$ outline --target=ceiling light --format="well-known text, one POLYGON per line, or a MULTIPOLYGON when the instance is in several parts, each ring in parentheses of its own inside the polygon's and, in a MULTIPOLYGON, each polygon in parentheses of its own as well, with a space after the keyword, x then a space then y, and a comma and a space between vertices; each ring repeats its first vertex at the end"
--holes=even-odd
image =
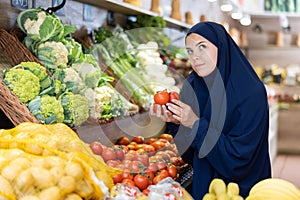
POLYGON ((232 12, 231 15, 232 19, 240 20, 243 16, 243 14, 240 9, 235 7, 232 12))
POLYGON ((244 26, 249 26, 251 23, 251 18, 249 14, 244 15, 240 20, 240 23, 244 26))
POLYGON ((208 2, 215 2, 217 0, 208 0, 208 2))
POLYGON ((222 0, 221 7, 220 7, 223 12, 230 12, 233 8, 233 7, 230 1, 228 0, 222 0))

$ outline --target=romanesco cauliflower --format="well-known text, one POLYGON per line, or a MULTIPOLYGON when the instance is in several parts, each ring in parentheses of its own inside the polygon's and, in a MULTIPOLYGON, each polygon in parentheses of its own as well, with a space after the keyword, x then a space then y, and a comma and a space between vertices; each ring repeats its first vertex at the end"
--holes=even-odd
POLYGON ((20 100, 21 102, 26 103, 35 98, 40 92, 40 85, 39 78, 29 71, 24 69, 19 66, 16 66, 12 68, 5 71, 4 72, 4 76, 3 80, 4 82, 10 89, 20 100))
POLYGON ((71 92, 67 92, 60 97, 61 103, 63 107, 64 111, 64 123, 71 127, 78 126, 87 120, 89 116, 89 107, 88 102, 86 98, 78 94, 74 94, 71 92))
POLYGON ((44 96, 37 96, 36 98, 29 102, 28 107, 28 108, 31 112, 41 123, 48 124, 59 123, 63 122, 64 118, 64 111, 60 101, 55 98, 57 97, 46 95, 42 95, 44 96))
POLYGON ((45 67, 39 64, 40 63, 32 62, 21 62, 20 65, 21 66, 25 69, 28 70, 38 77, 40 81, 40 84, 41 90, 45 90, 43 89, 50 87, 52 83, 52 79, 51 78, 48 74, 45 67))

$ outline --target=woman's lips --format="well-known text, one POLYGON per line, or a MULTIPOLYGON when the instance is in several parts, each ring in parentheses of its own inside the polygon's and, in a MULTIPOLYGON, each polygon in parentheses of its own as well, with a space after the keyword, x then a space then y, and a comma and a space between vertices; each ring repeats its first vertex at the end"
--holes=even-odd
POLYGON ((205 64, 196 64, 195 67, 197 68, 201 68, 205 66, 205 64))

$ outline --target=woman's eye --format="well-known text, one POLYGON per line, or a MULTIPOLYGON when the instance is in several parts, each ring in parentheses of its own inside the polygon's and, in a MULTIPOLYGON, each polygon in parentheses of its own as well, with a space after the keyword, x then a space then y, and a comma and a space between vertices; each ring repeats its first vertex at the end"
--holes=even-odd
POLYGON ((193 53, 193 51, 189 49, 185 50, 187 51, 187 55, 188 53, 189 55, 193 53))
POLYGON ((201 50, 206 48, 206 46, 204 45, 199 45, 199 49, 201 50))

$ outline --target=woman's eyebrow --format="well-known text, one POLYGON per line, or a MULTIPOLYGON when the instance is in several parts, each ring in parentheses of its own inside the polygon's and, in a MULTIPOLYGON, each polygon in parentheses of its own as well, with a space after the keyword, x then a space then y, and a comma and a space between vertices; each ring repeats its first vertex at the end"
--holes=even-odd
POLYGON ((203 43, 205 43, 205 41, 201 41, 195 44, 197 45, 194 46, 197 46, 203 43))
MULTIPOLYGON (((205 41, 200 41, 194 45, 197 46, 203 43, 205 43, 205 41)), ((190 49, 192 47, 188 47, 187 45, 186 49, 190 49)))

